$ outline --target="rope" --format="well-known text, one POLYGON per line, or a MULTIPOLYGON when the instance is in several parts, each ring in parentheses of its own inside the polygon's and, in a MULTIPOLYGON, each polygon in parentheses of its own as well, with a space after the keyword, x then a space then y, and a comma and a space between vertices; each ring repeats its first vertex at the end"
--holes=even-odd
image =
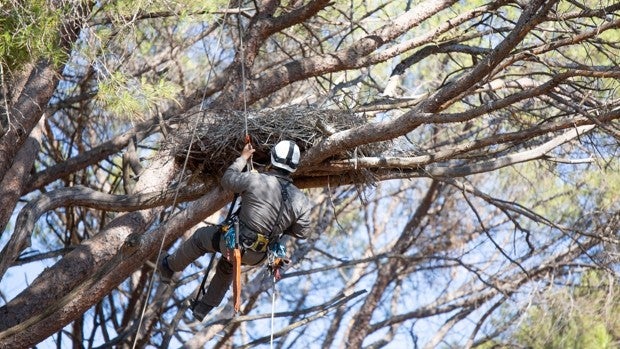
MULTIPOLYGON (((154 272, 151 276, 147 290, 147 297, 141 310, 140 317, 132 345, 132 349, 136 348, 137 343, 147 307, 149 303, 155 277, 167 235, 168 231, 165 230, 160 244, 155 262, 154 272)), ((177 202, 182 180, 189 160, 189 151, 188 151, 184 160, 182 169, 179 173, 179 178, 172 205, 171 204, 172 209, 168 213, 162 221, 167 220, 172 214, 177 202)), ((211 78, 213 69, 209 69, 202 98, 202 102, 205 100, 208 88, 211 78)), ((196 131, 198 124, 198 119, 196 119, 192 128, 192 132, 188 149, 191 149, 194 141, 195 141, 196 131)), ((216 44, 216 48, 220 47, 223 35, 222 25, 221 27, 216 44)), ((201 103, 200 108, 200 112, 204 112, 204 104, 201 103)), ((204 47, 207 58, 209 52, 206 47, 204 47)), ((225 21, 227 14, 225 14, 223 23, 225 21)), ((228 7, 231 5, 229 0, 228 7)), ((217 49, 213 51, 217 53, 217 49)))
MULTIPOLYGON (((247 100, 247 87, 246 83, 245 60, 245 50, 243 38, 243 34, 241 22, 241 2, 239 2, 237 17, 238 30, 239 40, 240 62, 241 68, 243 104, 244 125, 245 129, 245 144, 251 144, 251 139, 249 134, 248 123, 247 100)), ((254 168, 252 159, 251 157, 248 161, 247 167, 249 172, 254 171, 254 168)))
POLYGON ((245 62, 245 49, 243 39, 243 33, 241 23, 241 2, 239 2, 239 6, 237 15, 238 31, 240 45, 240 49, 239 47, 241 57, 240 59, 241 67, 243 98, 243 109, 245 130, 246 142, 248 141, 249 135, 248 127, 247 106, 247 98, 246 93, 247 89, 246 85, 245 62))
MULTIPOLYGON (((241 65, 243 98, 243 106, 245 133, 245 137, 246 143, 250 143, 250 138, 248 128, 247 101, 246 90, 245 58, 242 31, 240 18, 241 8, 240 2, 238 13, 238 26, 240 42, 241 65)), ((147 294, 147 298, 142 308, 140 318, 134 339, 132 349, 136 348, 140 330, 143 323, 146 308, 149 303, 155 276, 161 257, 164 245, 167 235, 167 231, 165 231, 160 244, 156 260, 153 274, 150 279, 147 294)), ((192 128, 192 132, 189 145, 190 150, 195 139, 198 120, 196 119, 192 128)), ((202 99, 204 102, 212 73, 212 69, 210 69, 208 74, 203 93, 202 99)), ((187 152, 182 169, 180 172, 180 180, 177 182, 180 183, 189 159, 189 152, 187 152)), ((172 207, 176 205, 180 189, 180 184, 176 189, 172 207)), ((216 47, 220 46, 224 30, 220 30, 216 47)), ((249 169, 254 170, 251 158, 248 162, 249 169)), ((204 111, 204 103, 200 104, 200 112, 204 111)), ((170 210, 165 220, 172 214, 173 210, 170 210)), ((208 57, 208 52, 205 46, 205 51, 208 57)), ((225 13, 224 19, 227 17, 225 13)), ((229 7, 230 1, 227 6, 229 7)))
POLYGON ((273 279, 272 288, 272 297, 271 318, 271 324, 270 345, 270 349, 273 349, 274 331, 274 324, 276 295, 276 290, 275 286, 276 282, 276 278, 274 274, 272 281, 273 279))
POLYGON ((206 281, 211 270, 215 259, 216 253, 212 254, 208 265, 205 271, 203 276, 203 280, 202 280, 199 288, 194 300, 193 304, 197 304, 198 303, 202 295, 206 293, 206 291, 204 287, 206 283, 206 281))

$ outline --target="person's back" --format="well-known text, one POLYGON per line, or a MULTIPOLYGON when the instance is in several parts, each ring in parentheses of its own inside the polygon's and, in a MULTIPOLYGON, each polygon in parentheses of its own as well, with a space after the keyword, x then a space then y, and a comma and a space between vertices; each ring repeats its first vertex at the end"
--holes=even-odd
POLYGON ((226 171, 222 180, 222 188, 241 194, 241 206, 238 214, 240 222, 246 227, 252 230, 266 235, 271 232, 277 234, 286 233, 301 239, 306 238, 309 224, 309 203, 307 197, 296 187, 292 184, 292 180, 287 172, 274 169, 266 173, 242 172, 245 165, 240 156, 226 171))

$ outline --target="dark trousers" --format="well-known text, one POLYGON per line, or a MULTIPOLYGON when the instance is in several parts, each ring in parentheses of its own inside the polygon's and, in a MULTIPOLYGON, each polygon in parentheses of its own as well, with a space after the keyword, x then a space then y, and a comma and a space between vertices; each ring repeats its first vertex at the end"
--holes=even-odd
MULTIPOLYGON (((168 256, 168 263, 170 268, 174 271, 181 271, 198 258, 207 253, 217 253, 212 243, 219 244, 219 250, 224 255, 219 260, 216 267, 216 272, 211 281, 207 289, 206 293, 200 301, 211 306, 216 307, 220 304, 232 282, 233 276, 233 266, 225 256, 233 254, 226 246, 223 239, 219 239, 219 241, 212 241, 218 231, 219 226, 207 226, 200 228, 173 253, 168 256)), ((242 260, 242 264, 247 265, 255 265, 261 262, 265 257, 265 253, 261 253, 248 250, 243 253, 242 260)))

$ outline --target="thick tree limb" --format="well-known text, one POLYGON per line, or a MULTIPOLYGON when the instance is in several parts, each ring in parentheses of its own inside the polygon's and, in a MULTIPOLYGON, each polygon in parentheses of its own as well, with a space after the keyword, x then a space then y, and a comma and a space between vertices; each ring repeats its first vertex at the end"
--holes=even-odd
POLYGON ((30 202, 22 209, 17 219, 15 229, 9 241, 0 253, 0 281, 6 271, 26 247, 30 246, 30 234, 34 231, 36 222, 41 215, 47 211, 60 207, 80 206, 115 212, 128 212, 155 208, 159 206, 168 205, 197 199, 206 193, 205 187, 184 187, 179 190, 172 188, 168 189, 164 188, 161 192, 157 192, 129 195, 114 195, 104 193, 81 186, 76 186, 56 190, 42 195, 37 199, 30 202))
MULTIPOLYGON (((129 236, 133 233, 139 237, 143 234, 160 211, 159 209, 150 209, 128 213, 118 217, 108 224, 105 229, 70 252, 52 267, 41 273, 28 288, 0 309, 0 347, 29 347, 57 331, 94 304, 94 297, 103 297, 107 292, 98 293, 90 288, 103 284, 109 287, 108 291, 117 285, 146 260, 133 261, 133 265, 125 265, 125 269, 118 267, 125 262, 126 254, 122 247, 129 236), (110 273, 117 283, 113 284, 108 280, 110 273), (31 302, 34 296, 38 302, 31 302), (48 316, 55 320, 49 322, 48 316)), ((164 188, 173 174, 172 164, 165 159, 161 159, 156 163, 152 164, 136 184, 136 192, 164 188)), ((152 240, 149 252, 157 250, 156 243, 152 240)))
POLYGON ((28 138, 23 144, 12 160, 11 166, 0 180, 0 196, 2 199, 2 205, 0 205, 0 236, 3 234, 12 214, 16 204, 20 197, 26 183, 25 179, 29 177, 29 174, 33 166, 39 148, 42 135, 40 127, 38 127, 33 130, 28 138))
MULTIPOLYGON (((92 304, 106 295, 133 272, 137 265, 141 265, 156 254, 165 236, 164 246, 170 244, 186 231, 217 210, 230 198, 228 194, 215 189, 213 192, 190 204, 188 208, 170 219, 163 225, 146 235, 137 234, 136 238, 107 240, 104 245, 89 243, 91 247, 106 253, 106 259, 95 265, 84 266, 84 262, 76 263, 63 263, 67 256, 51 269, 56 273, 67 273, 70 269, 82 268, 86 271, 101 270, 95 274, 74 283, 75 287, 70 291, 58 290, 54 288, 46 288, 52 299, 41 299, 43 304, 33 304, 28 302, 29 296, 22 294, 0 309, 0 346, 4 348, 16 348, 29 347, 57 331, 92 306, 92 304)), ((128 218, 135 220, 127 215, 117 219, 109 225, 109 231, 103 233, 118 235, 114 228, 128 218)), ((84 249, 79 249, 71 253, 85 253, 84 249)), ((36 280, 30 288, 37 285, 36 280)), ((126 232, 125 237, 130 237, 126 232)))
POLYGON ((13 165, 13 160, 17 153, 22 147, 27 140, 31 132, 40 120, 45 106, 51 97, 56 87, 58 81, 57 72, 50 61, 42 60, 36 64, 30 73, 19 97, 8 113, 13 126, 0 139, 0 179, 3 179, 9 169, 13 165))

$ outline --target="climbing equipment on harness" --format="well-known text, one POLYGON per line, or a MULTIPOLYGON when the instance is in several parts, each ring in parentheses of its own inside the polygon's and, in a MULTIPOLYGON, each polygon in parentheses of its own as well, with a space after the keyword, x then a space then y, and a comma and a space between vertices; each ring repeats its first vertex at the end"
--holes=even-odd
POLYGON ((233 250, 237 243, 237 233, 238 217, 234 216, 227 220, 220 227, 220 231, 224 233, 223 237, 224 239, 225 245, 229 250, 233 250))
MULTIPOLYGON (((232 256, 229 256, 229 260, 233 266, 233 286, 234 308, 235 312, 239 312, 241 303, 240 293, 241 291, 241 263, 242 254, 239 243, 239 237, 240 233, 239 226, 239 221, 236 215, 232 215, 233 206, 231 206, 227 219, 228 225, 228 229, 225 236, 227 248, 233 251, 232 256)), ((235 200, 239 195, 235 194, 235 200)))
POLYGON ((244 230, 247 234, 240 234, 240 244, 244 249, 248 249, 257 252, 266 252, 270 242, 269 236, 259 233, 255 232, 250 228, 246 226, 243 222, 239 222, 246 228, 244 230))
POLYGON ((286 254, 285 247, 278 242, 274 243, 272 248, 271 246, 268 253, 268 267, 270 274, 274 277, 274 282, 281 279, 281 269, 290 263, 290 259, 285 258, 286 254))
POLYGON ((239 312, 240 308, 240 301, 241 279, 240 275, 241 271, 241 261, 242 253, 239 242, 239 219, 235 216, 231 216, 230 218, 226 219, 224 224, 219 228, 225 232, 223 236, 227 250, 228 251, 232 251, 232 255, 228 254, 227 258, 233 267, 233 295, 235 312, 239 312))

